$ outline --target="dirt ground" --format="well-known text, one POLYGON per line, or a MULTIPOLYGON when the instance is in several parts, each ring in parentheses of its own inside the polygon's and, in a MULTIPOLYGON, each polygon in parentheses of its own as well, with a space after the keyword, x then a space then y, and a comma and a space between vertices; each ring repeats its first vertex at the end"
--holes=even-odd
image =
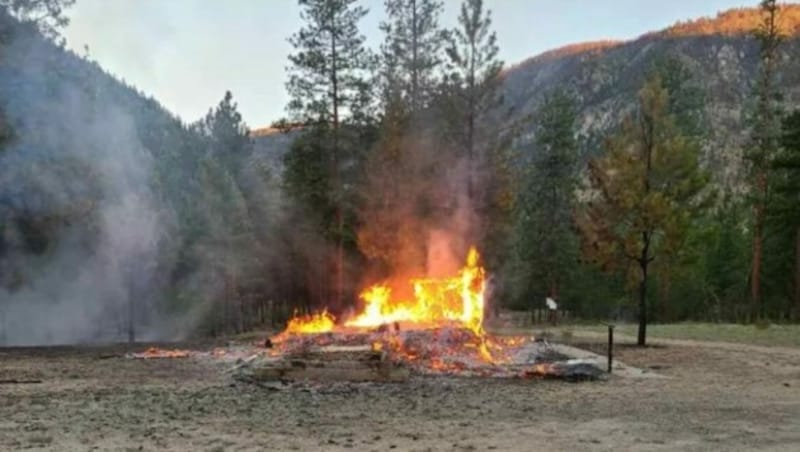
MULTIPOLYGON (((628 365, 651 369, 665 378, 613 378, 602 382, 568 383, 559 381, 420 378, 399 385, 353 384, 272 390, 234 381, 218 362, 203 358, 136 360, 115 356, 127 350, 119 347, 0 349, 0 380, 38 380, 42 383, 0 384, 0 450, 181 450, 206 451, 267 450, 673 450, 800 450, 800 349, 738 346, 730 347, 691 342, 647 348, 619 347, 615 356, 628 365)), ((601 345, 582 344, 602 351, 601 345)))

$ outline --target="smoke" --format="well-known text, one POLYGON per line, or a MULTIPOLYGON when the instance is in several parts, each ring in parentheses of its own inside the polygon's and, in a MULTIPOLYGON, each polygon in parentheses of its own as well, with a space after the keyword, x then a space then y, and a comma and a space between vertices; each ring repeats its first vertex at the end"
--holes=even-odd
POLYGON ((477 181, 474 174, 470 174, 470 162, 462 153, 444 146, 434 138, 418 133, 407 133, 395 143, 383 143, 372 156, 367 165, 366 202, 362 215, 365 221, 358 235, 360 248, 371 260, 372 268, 367 274, 368 282, 387 280, 394 290, 402 292, 411 277, 450 277, 463 267, 468 249, 480 241, 482 226, 474 198, 469 192, 470 178, 477 181))
POLYGON ((119 339, 126 331, 130 311, 138 330, 137 339, 158 338, 156 315, 158 252, 168 234, 169 216, 151 192, 153 173, 151 153, 140 142, 131 112, 117 105, 100 102, 92 93, 88 73, 84 79, 70 79, 64 75, 77 69, 68 65, 74 61, 47 42, 34 35, 23 33, 16 39, 3 45, 0 81, 5 119, 15 130, 0 152, 0 251, 0 338, 0 344, 14 345, 75 343, 101 339, 119 339))

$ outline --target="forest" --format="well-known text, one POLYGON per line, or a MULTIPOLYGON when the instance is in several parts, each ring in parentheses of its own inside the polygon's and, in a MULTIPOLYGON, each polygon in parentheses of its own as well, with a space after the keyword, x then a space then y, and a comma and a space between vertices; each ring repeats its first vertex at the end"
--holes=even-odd
MULTIPOLYGON (((337 315, 359 307, 358 291, 374 282, 443 273, 462 263, 470 245, 479 249, 490 278, 489 314, 542 309, 548 296, 575 319, 639 321, 638 342, 645 345, 646 324, 693 320, 747 323, 800 321, 800 110, 790 94, 785 53, 795 40, 797 8, 766 0, 748 12, 745 36, 758 58, 735 128, 746 136, 732 182, 722 183, 703 151, 718 141, 720 130, 710 131, 705 86, 682 55, 666 48, 635 76, 637 86, 613 127, 587 131, 579 116, 584 94, 565 84, 537 94, 541 104, 533 112, 520 114, 507 84, 510 66, 501 60, 491 12, 481 0, 462 0, 454 29, 440 25, 446 2, 438 0, 385 0, 381 47, 369 49, 360 26, 368 11, 357 0, 300 0, 302 27, 288 38, 293 49, 286 62, 288 102, 285 118, 272 124, 270 135, 291 138, 280 160, 256 151, 257 138, 244 121, 232 92, 225 92, 204 118, 187 123, 135 88, 106 72, 91 57, 66 50, 59 34, 73 0, 0 0, 0 344, 56 344, 115 338, 141 340, 225 335, 281 325, 292 315, 326 309, 337 315)), ((692 33, 715 27, 705 21, 680 26, 692 33)))

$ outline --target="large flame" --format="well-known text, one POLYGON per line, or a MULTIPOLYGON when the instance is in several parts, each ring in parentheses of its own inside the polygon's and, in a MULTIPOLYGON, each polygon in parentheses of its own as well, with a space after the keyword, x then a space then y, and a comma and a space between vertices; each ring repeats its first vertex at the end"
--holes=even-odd
POLYGON ((330 331, 334 328, 336 318, 325 310, 321 311, 323 312, 300 316, 296 315, 290 319, 283 334, 305 334, 322 333, 330 331))
MULTIPOLYGON (((393 299, 390 287, 385 284, 376 284, 361 292, 360 297, 364 302, 363 310, 343 323, 344 329, 372 329, 384 325, 401 323, 407 328, 433 328, 456 324, 467 328, 481 336, 484 310, 485 271, 479 264, 479 254, 474 247, 469 250, 465 266, 454 277, 411 279, 414 296, 409 299, 393 299)), ((292 318, 283 334, 301 334, 329 332, 335 330, 335 319, 326 311, 316 314, 292 318)))
POLYGON ((389 286, 379 284, 368 288, 361 293, 360 298, 366 303, 362 313, 345 322, 344 326, 368 328, 398 322, 424 328, 459 322, 477 333, 481 332, 484 306, 485 276, 484 269, 478 265, 479 256, 475 249, 471 248, 468 254, 466 266, 462 268, 457 276, 446 278, 411 279, 414 295, 413 299, 392 299, 389 286))

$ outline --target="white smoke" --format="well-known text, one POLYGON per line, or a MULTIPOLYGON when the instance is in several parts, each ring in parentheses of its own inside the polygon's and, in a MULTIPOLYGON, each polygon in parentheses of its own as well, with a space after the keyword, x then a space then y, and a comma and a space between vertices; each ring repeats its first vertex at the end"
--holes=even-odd
MULTIPOLYGON (((20 65, 16 68, 25 82, 16 87, 5 99, 3 110, 10 123, 15 125, 15 137, 0 153, 0 215, 4 208, 38 218, 71 218, 75 223, 54 225, 50 231, 58 231, 56 239, 48 241, 48 248, 38 255, 10 251, 7 257, 17 275, 5 275, 7 279, 19 278, 19 283, 11 289, 0 288, 0 344, 13 345, 73 343, 100 339, 115 340, 126 334, 129 302, 134 304, 135 322, 141 328, 151 324, 156 293, 153 289, 159 248, 166 237, 168 218, 151 193, 152 175, 152 157, 139 140, 132 115, 121 106, 100 104, 75 83, 66 82, 55 75, 52 59, 56 52, 51 45, 34 39, 22 39, 5 45, 6 56, 20 65)), ((6 242, 21 243, 23 230, 12 221, 4 226, 6 242)), ((12 271, 8 261, 4 267, 0 257, 0 273, 12 271)), ((157 332, 144 330, 144 338, 157 332)), ((6 77, 1 83, 11 83, 6 77)))

